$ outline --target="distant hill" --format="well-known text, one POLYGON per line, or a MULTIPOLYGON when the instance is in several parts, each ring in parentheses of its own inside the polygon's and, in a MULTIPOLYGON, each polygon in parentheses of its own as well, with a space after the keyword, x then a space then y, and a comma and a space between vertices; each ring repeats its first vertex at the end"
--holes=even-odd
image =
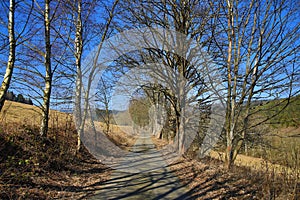
MULTIPOLYGON (((117 123, 120 125, 130 125, 132 124, 131 117, 127 111, 111 110, 109 110, 110 122, 112 124, 116 124, 115 120, 119 122, 117 123)), ((104 117, 106 117, 106 111, 102 109, 96 109, 96 119, 97 121, 104 122, 104 117)))
POLYGON ((300 95, 293 97, 289 100, 289 104, 287 100, 288 99, 283 99, 270 101, 261 105, 264 110, 266 110, 265 113, 266 116, 269 117, 277 113, 278 113, 276 116, 271 119, 270 120, 270 124, 271 124, 275 127, 299 127, 300 125, 300 95))

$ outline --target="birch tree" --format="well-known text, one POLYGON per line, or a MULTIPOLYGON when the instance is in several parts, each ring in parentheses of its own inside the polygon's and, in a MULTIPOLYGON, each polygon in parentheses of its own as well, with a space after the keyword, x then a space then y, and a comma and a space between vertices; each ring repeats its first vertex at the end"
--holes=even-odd
MULTIPOLYGON (((55 76, 57 71, 64 71, 65 64, 61 61, 63 60, 67 61, 66 56, 66 49, 64 45, 61 41, 62 40, 54 28, 55 26, 60 27, 60 20, 59 16, 61 4, 60 0, 55 1, 45 0, 43 1, 33 1, 32 13, 31 17, 29 19, 28 26, 26 29, 26 37, 24 37, 20 45, 20 49, 22 52, 22 56, 20 56, 20 64, 16 73, 15 81, 17 85, 17 89, 21 89, 23 93, 27 94, 30 98, 34 99, 36 104, 39 106, 41 115, 40 130, 40 135, 46 137, 48 132, 50 112, 51 97, 51 93, 55 84, 59 82, 60 77, 55 76)), ((25 7, 23 12, 29 12, 25 7)))
MULTIPOLYGON (((76 66, 77 74, 75 98, 75 113, 77 126, 78 138, 77 147, 77 151, 79 151, 81 146, 81 137, 83 137, 84 129, 86 124, 86 120, 89 115, 91 115, 91 111, 89 105, 89 99, 91 84, 94 77, 95 70, 97 69, 97 62, 99 55, 101 52, 103 43, 109 34, 111 23, 115 14, 115 10, 117 5, 119 1, 115 0, 110 8, 105 8, 108 13, 108 17, 107 17, 101 30, 99 30, 100 34, 100 43, 96 51, 96 57, 92 60, 92 64, 91 69, 87 70, 89 74, 83 74, 81 65, 82 48, 83 44, 82 36, 83 32, 82 29, 81 8, 81 1, 78 1, 77 17, 76 36, 75 42, 76 50, 75 56, 76 58, 76 66), (82 75, 88 76, 88 81, 85 90, 83 90, 82 79, 82 75), (84 98, 84 102, 80 101, 84 98)), ((90 122, 94 128, 93 121, 90 122)), ((96 132, 95 134, 95 142, 96 140, 96 132)))
POLYGON ((15 56, 16 48, 15 29, 14 31, 15 23, 15 7, 16 5, 15 0, 10 0, 9 7, 8 27, 9 39, 9 53, 6 70, 1 86, 0 91, 0 111, 2 110, 5 100, 5 96, 7 92, 10 85, 11 79, 12 79, 13 71, 15 63, 15 59, 16 55, 15 56))
POLYGON ((82 93, 81 95, 82 89, 82 81, 81 62, 83 50, 83 40, 82 19, 82 2, 83 1, 79 0, 77 2, 77 14, 76 27, 75 48, 76 69, 76 80, 75 101, 75 110, 77 127, 80 127, 77 131, 78 131, 77 146, 77 150, 79 151, 81 144, 81 137, 83 133, 83 128, 81 128, 81 123, 82 123, 81 116, 82 115, 81 110, 81 103, 82 93))
MULTIPOLYGON (((280 97, 287 98, 282 103, 287 105, 291 96, 295 95, 300 90, 294 87, 296 78, 298 72, 292 65, 295 60, 299 59, 299 48, 300 24, 296 17, 299 13, 299 9, 293 6, 293 2, 288 0, 282 1, 274 1, 272 0, 264 2, 250 1, 239 1, 230 0, 226 1, 220 1, 215 4, 210 4, 218 8, 215 17, 217 29, 213 34, 214 39, 211 48, 218 63, 223 63, 224 75, 224 79, 227 85, 227 90, 226 133, 226 167, 230 169, 238 153, 245 143, 245 139, 249 131, 254 125, 249 123, 250 118, 255 114, 265 112, 262 107, 258 109, 254 109, 252 102, 259 100, 266 101, 280 97)), ((263 123, 270 118, 261 118, 257 124, 263 123)))
POLYGON ((50 0, 45 0, 44 21, 44 29, 45 49, 44 57, 45 75, 45 87, 43 93, 42 117, 42 120, 40 128, 40 135, 45 136, 47 135, 48 129, 49 114, 52 83, 53 74, 51 66, 51 51, 50 30, 50 4, 50 0))

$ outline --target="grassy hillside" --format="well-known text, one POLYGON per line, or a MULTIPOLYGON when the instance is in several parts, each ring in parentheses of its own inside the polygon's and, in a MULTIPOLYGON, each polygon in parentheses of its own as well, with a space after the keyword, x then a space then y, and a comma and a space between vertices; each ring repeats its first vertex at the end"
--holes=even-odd
MULTIPOLYGON (((39 135, 40 111, 38 107, 10 101, 6 101, 3 109, 0 114, 0 199, 83 199, 90 195, 100 187, 102 182, 108 178, 111 171, 109 168, 91 156, 89 152, 83 147, 81 152, 75 154, 77 146, 77 133, 73 121, 73 115, 53 110, 50 111, 49 132, 47 138, 44 138, 39 135)), ((127 148, 135 142, 135 138, 124 133, 128 127, 121 127, 112 126, 111 131, 107 137, 121 147, 127 148)), ((96 126, 103 127, 103 123, 97 121, 96 126)))
POLYGON ((300 147, 300 94, 290 99, 289 101, 286 99, 275 100, 267 102, 263 102, 259 105, 255 106, 255 110, 261 110, 253 116, 252 120, 271 118, 266 122, 268 123, 257 126, 253 132, 260 133, 256 136, 257 135, 252 136, 250 141, 248 141, 248 145, 252 147, 248 151, 248 155, 255 156, 253 157, 263 158, 272 162, 275 163, 291 167, 295 167, 299 168, 300 162, 299 163, 300 147))
POLYGON ((271 101, 264 105, 265 115, 268 117, 270 117, 276 114, 278 114, 272 118, 269 123, 274 127, 280 128, 283 127, 299 127, 300 125, 300 95, 293 97, 289 100, 289 102, 285 99, 271 101))
POLYGON ((79 153, 75 154, 77 138, 77 133, 72 121, 73 117, 72 115, 52 110, 50 116, 50 127, 48 137, 44 138, 40 136, 39 131, 40 116, 39 109, 35 106, 28 105, 10 101, 6 101, 0 117, 0 199, 73 199, 73 197, 82 198, 89 194, 88 187, 93 188, 97 184, 105 180, 109 175, 110 171, 107 167, 96 160, 84 149, 79 153))
MULTIPOLYGON (((3 108, 0 114, 0 121, 2 124, 15 123, 20 123, 32 126, 39 126, 39 125, 41 121, 41 110, 36 106, 20 103, 6 100, 3 108)), ((50 110, 50 114, 49 123, 50 128, 54 128, 68 126, 73 125, 73 115, 68 113, 65 113, 54 110, 50 110)))

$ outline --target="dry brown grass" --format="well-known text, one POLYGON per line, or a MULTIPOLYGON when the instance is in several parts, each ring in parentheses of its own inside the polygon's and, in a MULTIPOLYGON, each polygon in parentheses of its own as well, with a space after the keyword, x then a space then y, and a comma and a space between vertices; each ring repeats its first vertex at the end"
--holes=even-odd
POLYGON ((234 199, 238 200, 243 199, 260 199, 296 200, 300 198, 300 191, 299 184, 292 179, 287 179, 286 175, 277 175, 273 172, 269 171, 256 171, 246 167, 242 167, 234 166, 231 171, 227 171, 221 161, 209 158, 205 158, 200 161, 186 159, 182 159, 171 166, 171 169, 175 171, 180 179, 185 185, 186 183, 196 198, 200 200, 207 199, 234 199))
POLYGON ((240 170, 236 171, 235 173, 231 172, 227 172, 223 167, 222 163, 218 161, 214 160, 209 160, 207 159, 200 162, 195 160, 184 159, 182 158, 176 163, 170 166, 171 170, 175 171, 180 180, 191 190, 195 199, 203 200, 216 199, 234 199, 238 200, 243 199, 260 199, 261 184, 262 180, 257 177, 254 179, 249 179, 248 175, 240 170))
POLYGON ((156 146, 157 149, 159 150, 163 148, 164 147, 169 144, 166 140, 159 139, 154 136, 151 137, 151 138, 153 142, 156 146))
MULTIPOLYGON (((22 124, 28 126, 34 127, 38 127, 40 123, 41 119, 41 110, 36 106, 29 105, 11 101, 5 101, 5 104, 1 113, 0 118, 0 122, 3 126, 8 127, 12 124, 22 124)), ((108 137, 115 143, 122 147, 126 148, 130 147, 135 143, 136 139, 130 126, 124 126, 110 125, 110 131, 108 137)), ((59 128, 62 132, 67 132, 71 129, 74 129, 73 114, 65 113, 54 110, 50 110, 49 125, 49 132, 55 133, 59 128)), ((104 131, 105 127, 104 123, 100 122, 95 122, 96 127, 103 131, 104 131)))
MULTIPOLYGON (((131 126, 122 126, 111 124, 110 127, 110 132, 107 134, 106 134, 109 139, 114 143, 124 149, 128 149, 135 144, 137 137, 134 133, 133 135, 133 130, 131 126)), ((96 128, 97 128, 103 132, 105 132, 105 124, 101 122, 95 122, 95 124, 96 128)))
POLYGON ((39 135, 40 111, 38 107, 9 101, 6 101, 3 109, 0 115, 0 199, 80 199, 91 195, 101 187, 101 183, 109 178, 111 170, 106 166, 93 158, 85 148, 75 156, 77 137, 77 133, 73 121, 73 115, 52 110, 50 111, 49 130, 47 138, 43 138, 39 135))
MULTIPOLYGON (((0 122, 3 124, 16 123, 20 124, 24 124, 32 126, 39 126, 39 125, 41 121, 41 111, 39 107, 35 106, 6 100, 3 108, 0 114, 0 122)), ((73 115, 71 114, 61 112, 54 110, 50 110, 49 125, 50 128, 54 128, 67 126, 66 125, 66 123, 71 123, 73 120, 73 115)))
MULTIPOLYGON (((76 149, 76 130, 72 124, 72 115, 51 110, 49 138, 43 141, 38 134, 38 127, 40 119, 39 109, 34 106, 7 101, 1 114, 0 145, 0 199, 51 199, 56 198, 81 199, 91 194, 101 186, 101 182, 109 177, 110 170, 105 166, 91 157, 87 151, 82 152, 74 158, 74 149, 76 149)), ((284 169, 278 175, 273 164, 266 163, 263 159, 240 155, 237 159, 237 165, 248 167, 235 167, 230 173, 223 169, 222 161, 199 161, 183 159, 171 166, 183 182, 188 184, 193 194, 201 199, 296 199, 300 197, 300 183, 284 169), (263 170, 252 170, 258 167, 267 167, 263 170)), ((108 135, 111 140, 118 145, 127 148, 134 144, 136 139, 132 134, 130 126, 121 126, 111 125, 111 131, 108 135)), ((154 143, 160 148, 167 144, 158 139, 153 138, 154 143)), ((220 154, 212 152, 211 156, 220 159, 220 154)), ((96 122, 96 126, 103 129, 104 124, 96 122)))
MULTIPOLYGON (((236 159, 235 161, 235 165, 238 166, 246 167, 250 167, 251 169, 263 171, 269 170, 273 171, 277 173, 281 173, 283 172, 292 175, 296 176, 296 175, 300 174, 300 167, 295 169, 290 168, 282 165, 276 164, 274 164, 266 160, 261 158, 257 158, 249 156, 244 156, 246 155, 239 154, 236 159)), ((210 157, 216 159, 220 160, 225 161, 225 154, 222 152, 211 151, 210 153, 210 157)))
MULTIPOLYGON (((183 158, 176 163, 171 165, 171 169, 175 171, 183 183, 188 185, 193 194, 199 198, 197 199, 266 199, 295 200, 300 198, 300 173, 299 168, 290 168, 280 165, 270 163, 263 159, 242 155, 238 155, 235 164, 229 172, 224 166, 224 154, 215 151, 211 151, 210 156, 200 160, 186 159, 183 158)), ((163 145, 167 145, 167 142, 159 139, 153 138, 153 142, 156 144, 157 148, 161 148, 163 145)))
POLYGON ((47 137, 43 139, 39 134, 39 128, 24 124, 20 124, 16 123, 1 124, 0 135, 0 199, 79 199, 90 195, 100 187, 101 183, 109 178, 110 169, 106 166, 93 158, 84 148, 81 152, 74 155, 76 148, 76 131, 74 128, 68 129, 68 134, 65 134, 62 127, 58 129, 52 128, 47 137))

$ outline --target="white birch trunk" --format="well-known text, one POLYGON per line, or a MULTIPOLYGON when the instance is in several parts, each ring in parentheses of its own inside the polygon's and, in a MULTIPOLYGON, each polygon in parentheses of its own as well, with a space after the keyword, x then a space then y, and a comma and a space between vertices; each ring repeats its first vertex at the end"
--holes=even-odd
POLYGON ((5 96, 7 92, 12 78, 15 60, 15 53, 16 45, 14 29, 14 22, 15 4, 15 0, 10 0, 9 13, 8 25, 9 41, 9 55, 6 70, 2 83, 0 90, 0 111, 1 111, 4 105, 5 100, 5 96))
POLYGON ((77 74, 76 81, 75 104, 75 109, 76 125, 78 129, 77 132, 78 132, 77 141, 77 151, 81 150, 80 149, 81 143, 81 138, 84 131, 84 126, 81 126, 82 120, 81 104, 82 90, 81 92, 82 84, 82 76, 81 61, 83 44, 82 37, 82 25, 81 10, 82 4, 81 0, 78 0, 77 9, 76 33, 75 43, 76 53, 75 51, 76 67, 77 74))
POLYGON ((45 32, 45 52, 44 57, 45 73, 46 71, 45 78, 45 87, 43 92, 44 94, 43 98, 42 113, 42 120, 40 128, 40 135, 42 136, 46 136, 48 131, 49 110, 50 104, 50 100, 52 84, 52 79, 51 58, 51 54, 50 33, 50 16, 49 18, 50 10, 50 0, 45 0, 44 24, 45 32))

